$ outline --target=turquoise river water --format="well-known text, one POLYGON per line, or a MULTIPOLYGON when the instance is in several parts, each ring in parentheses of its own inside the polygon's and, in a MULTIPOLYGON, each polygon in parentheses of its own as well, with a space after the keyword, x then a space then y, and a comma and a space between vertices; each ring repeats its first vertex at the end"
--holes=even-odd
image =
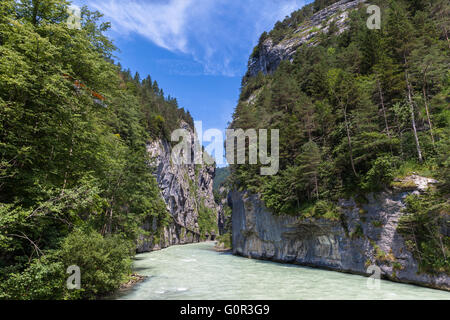
POLYGON ((367 282, 368 278, 360 276, 291 265, 248 259, 214 251, 214 242, 203 243, 181 246, 176 246, 160 251, 137 255, 134 264, 135 272, 148 277, 145 281, 139 284, 129 291, 118 295, 116 299, 149 300, 249 300, 302 300, 341 299, 345 300, 362 299, 376 300, 381 299, 443 299, 450 300, 450 293, 416 286, 391 282, 382 280, 379 289, 368 290, 367 282))

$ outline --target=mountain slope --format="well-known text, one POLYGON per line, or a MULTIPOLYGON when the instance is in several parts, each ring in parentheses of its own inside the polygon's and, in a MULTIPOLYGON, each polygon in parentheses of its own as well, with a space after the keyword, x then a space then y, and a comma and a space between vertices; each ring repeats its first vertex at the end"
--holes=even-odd
POLYGON ((2 0, 0 4, 0 299, 91 299, 114 291, 131 273, 131 259, 143 237, 164 246, 180 243, 178 238, 166 236, 168 232, 175 232, 174 222, 180 223, 200 234, 197 240, 217 227, 217 214, 213 207, 212 183, 214 168, 202 167, 199 175, 190 174, 177 180, 178 185, 192 183, 202 188, 199 193, 185 194, 198 203, 198 209, 189 211, 189 221, 184 221, 178 209, 173 206, 173 194, 161 192, 161 179, 154 172, 148 146, 161 142, 167 143, 173 130, 183 127, 193 131, 193 120, 189 113, 179 107, 176 99, 165 96, 164 92, 150 76, 142 79, 112 62, 115 47, 105 34, 110 24, 101 22, 102 14, 83 8, 80 30, 68 26, 68 2, 63 0, 28 1, 2 0), (66 269, 70 266, 78 266, 83 280, 82 289, 68 291, 66 269), (141 228, 151 221, 152 227, 147 233, 141 228))
MULTIPOLYGON (((249 61, 249 70, 243 79, 240 99, 235 111, 231 128, 280 129, 280 172, 273 176, 259 176, 260 165, 232 165, 231 170, 235 189, 258 195, 263 204, 253 204, 258 208, 265 207, 272 214, 282 220, 294 216, 297 220, 320 219, 342 222, 344 230, 346 220, 341 200, 353 198, 358 203, 365 204, 367 195, 397 188, 408 188, 408 182, 402 182, 405 177, 418 174, 440 181, 435 187, 420 195, 410 195, 402 205, 407 213, 392 230, 406 239, 405 245, 418 261, 419 270, 429 274, 450 273, 448 224, 449 200, 450 116, 449 101, 450 85, 449 76, 450 54, 447 30, 448 6, 447 1, 433 0, 416 2, 379 0, 372 3, 380 6, 382 17, 381 31, 367 28, 366 4, 362 1, 339 1, 324 9, 318 0, 280 23, 269 33, 263 34, 249 61)), ((251 227, 241 230, 233 228, 233 237, 248 236, 248 243, 252 243, 251 236, 258 232, 251 227)), ((233 215, 241 224, 242 200, 235 200, 233 215)), ((271 220, 262 218, 255 226, 271 230, 271 220)), ((244 217, 251 219, 253 205, 244 210, 244 217)), ((256 249, 254 256, 262 255, 256 249)))

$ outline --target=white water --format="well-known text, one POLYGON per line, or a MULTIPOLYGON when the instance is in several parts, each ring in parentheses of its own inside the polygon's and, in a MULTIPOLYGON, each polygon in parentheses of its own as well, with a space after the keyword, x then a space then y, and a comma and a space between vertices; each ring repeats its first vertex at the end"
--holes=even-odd
POLYGON ((450 300, 450 293, 416 286, 381 280, 380 290, 368 290, 367 285, 367 278, 360 276, 309 268, 248 259, 234 256, 228 253, 219 253, 213 250, 214 242, 205 243, 182 246, 176 246, 160 251, 137 255, 134 265, 135 272, 148 277, 146 281, 139 284, 130 291, 121 295, 118 299, 151 300, 179 300, 240 300, 245 299, 252 300, 259 299, 284 300, 349 299, 443 299, 450 300))

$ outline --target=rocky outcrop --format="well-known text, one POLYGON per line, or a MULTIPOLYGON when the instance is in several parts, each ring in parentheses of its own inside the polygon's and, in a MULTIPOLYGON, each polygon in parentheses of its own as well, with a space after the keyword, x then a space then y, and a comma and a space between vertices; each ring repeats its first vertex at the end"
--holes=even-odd
POLYGON ((220 235, 226 234, 231 232, 231 214, 229 206, 229 199, 230 193, 228 188, 223 186, 221 188, 220 186, 218 193, 220 197, 220 200, 218 204, 218 217, 219 215, 218 222, 218 226, 220 235))
POLYGON ((405 214, 404 210, 405 206, 404 199, 408 194, 423 192, 427 186, 436 181, 418 176, 413 176, 406 179, 409 191, 399 189, 376 194, 369 194, 366 204, 357 204, 354 199, 340 201, 339 205, 343 212, 341 221, 317 220, 304 220, 289 216, 275 216, 267 209, 257 195, 240 192, 232 192, 231 199, 233 212, 232 221, 233 254, 259 259, 263 259, 323 268, 364 275, 368 275, 367 268, 372 265, 377 265, 381 270, 383 278, 401 282, 410 283, 441 289, 450 290, 450 278, 447 274, 436 275, 422 274, 418 272, 418 264, 407 248, 404 240, 397 230, 400 217, 405 214), (416 187, 411 189, 412 181, 416 187))
POLYGON ((274 72, 282 60, 292 60, 295 53, 299 47, 303 45, 308 46, 315 46, 318 42, 318 36, 322 33, 327 34, 332 21, 337 28, 337 34, 344 32, 348 27, 348 18, 351 11, 357 9, 366 0, 342 0, 314 14, 310 19, 295 30, 293 34, 288 36, 280 42, 276 43, 269 37, 262 43, 258 51, 258 54, 250 59, 249 64, 248 73, 250 77, 256 76, 260 72, 266 74, 270 74, 274 72))
MULTIPOLYGON (((156 218, 149 219, 143 227, 150 235, 141 235, 138 247, 138 252, 145 252, 162 249, 172 245, 192 243, 215 238, 216 231, 212 230, 204 234, 200 233, 199 211, 207 207, 217 222, 218 216, 218 208, 214 201, 213 190, 213 181, 215 173, 215 166, 192 164, 173 164, 171 157, 172 146, 165 140, 155 140, 146 147, 153 161, 150 166, 156 168, 154 173, 161 191, 161 195, 171 216, 171 220, 168 226, 161 229, 156 218)), ((194 153, 195 142, 197 138, 193 130, 187 123, 183 122, 180 127, 187 130, 190 135, 192 149, 190 153, 194 153)))

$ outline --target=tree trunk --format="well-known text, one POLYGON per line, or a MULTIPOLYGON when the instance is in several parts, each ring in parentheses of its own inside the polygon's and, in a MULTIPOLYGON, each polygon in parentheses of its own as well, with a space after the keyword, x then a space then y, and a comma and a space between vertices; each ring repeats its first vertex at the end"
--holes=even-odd
POLYGON ((450 40, 449 40, 447 28, 446 28, 444 24, 443 27, 445 35, 448 45, 448 46, 450 50, 450 40))
POLYGON ((384 99, 382 90, 379 79, 377 82, 380 98, 382 109, 384 117, 386 130, 387 134, 389 138, 390 140, 391 138, 391 137, 388 123, 386 111, 384 103, 384 99))
POLYGON ((408 101, 410 106, 412 126, 415 139, 418 156, 420 162, 422 163, 423 161, 422 153, 418 136, 417 131, 415 117, 415 112, 414 103, 412 99, 413 94, 411 85, 409 81, 408 71, 406 69, 407 65, 407 61, 405 56, 405 75, 407 87, 408 95, 408 101))
POLYGON ((435 141, 434 137, 432 124, 429 110, 427 96, 427 92, 426 88, 427 84, 426 85, 427 77, 426 71, 425 69, 424 77, 423 92, 424 102, 426 110, 427 118, 430 129, 430 132, 432 140, 433 145, 435 145, 435 141))
POLYGON ((32 15, 32 23, 35 27, 37 24, 37 18, 39 10, 40 0, 33 0, 32 2, 33 8, 32 15))
POLYGON ((350 158, 352 168, 355 175, 355 176, 359 176, 358 175, 356 171, 354 163, 353 154, 352 144, 350 132, 347 115, 347 106, 345 106, 344 109, 344 113, 346 128, 347 135, 349 148, 350 158))
POLYGON ((314 176, 315 184, 316 194, 316 198, 319 199, 319 191, 318 182, 317 173, 315 173, 314 176))

